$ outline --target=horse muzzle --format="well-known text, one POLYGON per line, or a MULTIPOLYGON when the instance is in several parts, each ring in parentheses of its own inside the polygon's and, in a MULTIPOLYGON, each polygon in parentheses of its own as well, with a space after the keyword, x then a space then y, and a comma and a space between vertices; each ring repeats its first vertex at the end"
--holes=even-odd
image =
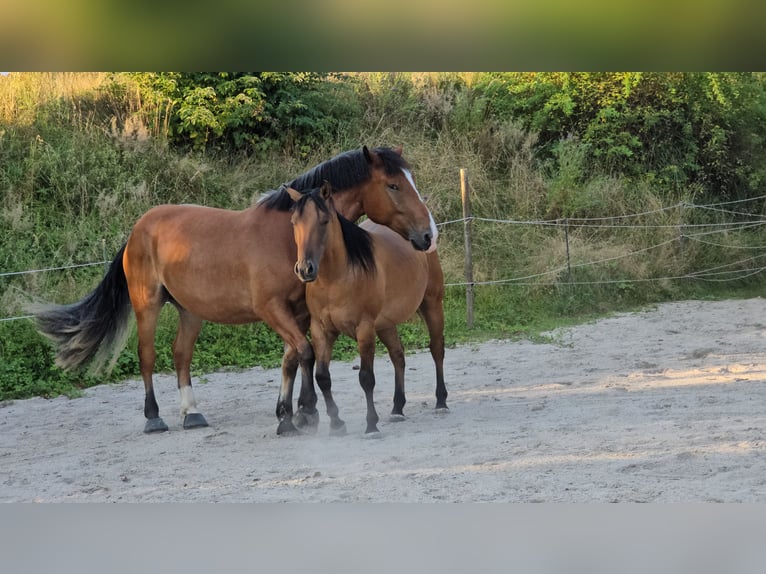
POLYGON ((306 283, 315 281, 317 279, 318 267, 311 260, 297 261, 294 268, 295 273, 302 282, 306 283))
POLYGON ((412 233, 409 238, 411 243, 416 250, 421 251, 430 252, 436 250, 436 245, 435 238, 431 232, 427 231, 422 233, 412 233))
POLYGON ((429 253, 435 251, 437 247, 437 240, 439 235, 439 231, 433 218, 429 212, 429 226, 428 230, 410 231, 409 238, 413 246, 417 250, 429 253))

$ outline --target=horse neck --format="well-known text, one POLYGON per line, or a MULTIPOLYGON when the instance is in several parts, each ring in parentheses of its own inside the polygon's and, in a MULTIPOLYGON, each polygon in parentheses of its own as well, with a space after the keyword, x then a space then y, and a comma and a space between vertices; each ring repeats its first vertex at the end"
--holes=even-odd
POLYGON ((354 187, 342 191, 336 192, 333 196, 333 203, 336 211, 350 221, 354 222, 365 213, 362 201, 362 191, 361 187, 354 187))
POLYGON ((346 277, 350 269, 348 261, 347 249, 344 240, 340 222, 337 213, 330 219, 325 248, 319 266, 318 281, 336 281, 341 280, 346 277))

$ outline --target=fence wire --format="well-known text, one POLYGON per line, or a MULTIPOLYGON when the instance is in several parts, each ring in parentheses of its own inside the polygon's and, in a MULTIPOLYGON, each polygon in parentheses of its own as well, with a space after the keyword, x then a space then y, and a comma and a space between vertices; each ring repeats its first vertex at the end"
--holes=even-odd
POLYGON ((70 269, 87 267, 107 264, 110 261, 99 261, 101 262, 96 262, 68 265, 64 266, 50 267, 38 269, 12 272, 0 272, 0 278, 4 277, 39 273, 44 272, 64 270, 70 269))
MULTIPOLYGON (((766 196, 713 204, 700 205, 682 202, 672 206, 638 213, 607 217, 557 219, 548 221, 489 218, 473 216, 442 223, 444 226, 456 223, 474 222, 496 224, 539 226, 571 230, 580 229, 647 230, 678 229, 678 235, 670 239, 617 256, 577 263, 571 263, 536 274, 492 280, 446 283, 444 287, 459 287, 488 285, 549 286, 553 283, 542 280, 547 277, 556 277, 565 272, 569 274, 571 270, 604 264, 628 258, 676 243, 682 244, 686 240, 713 247, 737 250, 766 250, 766 246, 739 245, 701 239, 705 237, 755 229, 766 224, 766 219, 763 214, 743 212, 723 208, 731 205, 764 200, 766 196), (695 209, 708 211, 727 216, 748 217, 746 221, 735 221, 700 223, 689 223, 683 222, 655 224, 649 223, 636 223, 635 220, 675 210, 690 210, 695 209)), ((660 277, 627 279, 604 279, 589 281, 568 280, 560 282, 567 285, 622 284, 694 279, 705 281, 735 281, 756 275, 766 270, 766 266, 744 269, 718 270, 724 267, 740 267, 766 256, 765 254, 732 262, 722 266, 660 277)))

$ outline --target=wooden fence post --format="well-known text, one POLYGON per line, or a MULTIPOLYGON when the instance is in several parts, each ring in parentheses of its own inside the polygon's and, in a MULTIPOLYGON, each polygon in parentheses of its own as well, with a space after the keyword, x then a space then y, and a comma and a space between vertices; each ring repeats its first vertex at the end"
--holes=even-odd
POLYGON ((572 279, 571 264, 570 251, 569 232, 569 228, 568 217, 563 220, 564 224, 565 238, 566 249, 567 269, 567 280, 571 283, 572 279))
POLYGON ((473 270, 472 247, 472 216, 470 202, 470 196, 468 188, 466 170, 461 167, 460 172, 461 193, 464 223, 465 253, 465 265, 464 269, 466 285, 466 322, 468 328, 473 328, 474 324, 474 294, 473 289, 474 285, 473 270))

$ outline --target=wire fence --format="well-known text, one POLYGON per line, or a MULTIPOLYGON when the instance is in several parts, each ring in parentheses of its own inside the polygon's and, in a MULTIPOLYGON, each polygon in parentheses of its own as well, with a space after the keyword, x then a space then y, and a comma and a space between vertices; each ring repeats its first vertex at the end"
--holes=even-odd
POLYGON ((504 219, 469 216, 440 223, 441 228, 456 224, 470 225, 474 223, 520 226, 536 226, 562 230, 566 247, 566 263, 539 273, 489 280, 470 280, 446 283, 445 287, 467 287, 490 285, 540 286, 551 285, 550 278, 559 278, 564 272, 568 277, 566 285, 623 284, 683 280, 696 280, 714 282, 738 281, 766 271, 766 245, 747 245, 711 240, 711 236, 729 236, 732 232, 756 230, 766 224, 766 218, 763 214, 730 209, 733 205, 765 201, 766 195, 752 198, 713 204, 696 204, 684 202, 650 211, 607 217, 577 218, 565 218, 553 220, 526 220, 504 219), (736 259, 724 264, 696 270, 648 278, 630 278, 587 280, 572 280, 572 270, 595 266, 630 258, 674 244, 682 246, 687 242, 694 242, 703 246, 749 252, 760 251, 764 253, 736 259), (574 263, 570 252, 569 237, 570 233, 577 230, 600 230, 677 230, 676 236, 615 256, 574 263), (712 213, 730 220, 710 222, 692 222, 692 212, 696 210, 712 213), (675 222, 650 223, 645 221, 651 217, 672 214, 673 210, 679 212, 675 222))
MULTIPOLYGON (((766 225, 766 216, 729 208, 735 205, 766 200, 766 195, 753 198, 713 204, 696 204, 681 202, 674 205, 644 212, 607 217, 581 218, 570 218, 551 220, 524 220, 504 219, 469 216, 442 222, 436 225, 441 228, 457 224, 470 225, 474 223, 517 226, 532 226, 561 230, 567 242, 567 263, 538 273, 488 280, 476 280, 444 283, 446 288, 496 285, 525 286, 540 286, 549 285, 563 274, 568 276, 567 285, 598 285, 640 283, 661 281, 692 280, 715 282, 731 282, 745 279, 766 271, 766 245, 745 245, 716 241, 715 235, 726 236, 735 231, 752 231, 766 225), (572 279, 572 270, 587 268, 637 256, 676 243, 682 245, 686 242, 694 242, 704 246, 746 252, 751 256, 739 258, 723 264, 697 270, 649 278, 581 280, 572 279), (675 236, 632 251, 615 256, 573 263, 568 243, 570 231, 589 230, 649 230, 674 229, 678 231, 675 236), (714 213, 731 220, 725 221, 698 223, 686 223, 680 220, 675 223, 645 223, 646 218, 667 214, 675 210, 683 212, 688 220, 694 210, 714 213), (764 253, 749 254, 760 250, 764 253)), ((24 270, 0 272, 0 279, 32 274, 56 272, 81 268, 107 265, 109 260, 24 270)), ((32 318, 32 315, 0 317, 0 323, 32 318)))

